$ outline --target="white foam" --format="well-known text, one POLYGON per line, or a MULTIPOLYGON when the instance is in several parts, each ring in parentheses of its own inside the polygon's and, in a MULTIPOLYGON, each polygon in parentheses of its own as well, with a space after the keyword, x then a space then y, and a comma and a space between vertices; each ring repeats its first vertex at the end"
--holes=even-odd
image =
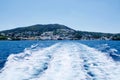
POLYGON ((110 58, 110 57, 105 55, 105 54, 87 46, 79 43, 75 43, 69 42, 67 43, 58 43, 53 45, 53 46, 46 48, 34 50, 25 50, 25 52, 18 54, 13 54, 8 57, 8 61, 6 62, 5 66, 1 71, 0 76, 0 80, 120 80, 119 75, 120 77, 120 63, 117 63, 110 58))

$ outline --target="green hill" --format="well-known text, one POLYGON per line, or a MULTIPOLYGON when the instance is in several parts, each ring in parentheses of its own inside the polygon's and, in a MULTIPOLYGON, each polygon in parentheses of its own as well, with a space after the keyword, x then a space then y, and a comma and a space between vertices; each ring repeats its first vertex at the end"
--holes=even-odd
POLYGON ((17 33, 30 32, 28 31, 35 32, 39 32, 40 34, 44 32, 51 31, 56 31, 58 29, 71 29, 66 26, 57 24, 51 24, 43 25, 37 24, 35 25, 34 25, 26 27, 22 27, 9 30, 2 31, 0 32, 8 34, 11 33, 17 33))
POLYGON ((64 25, 56 24, 49 24, 45 25, 37 24, 38 25, 34 25, 26 27, 21 27, 9 30, 1 31, 0 34, 0 40, 8 40, 6 39, 15 40, 22 40, 27 39, 25 40, 33 39, 31 40, 40 39, 44 40, 47 39, 51 39, 56 40, 61 39, 65 39, 80 40, 120 40, 120 34, 115 34, 105 33, 93 32, 81 31, 77 31, 70 28, 64 25))

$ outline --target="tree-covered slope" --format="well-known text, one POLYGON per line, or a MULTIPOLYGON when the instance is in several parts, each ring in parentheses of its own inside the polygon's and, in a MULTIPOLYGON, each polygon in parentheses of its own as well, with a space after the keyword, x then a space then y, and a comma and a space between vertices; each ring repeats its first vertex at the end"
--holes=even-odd
POLYGON ((73 29, 69 28, 66 26, 58 24, 49 24, 45 25, 38 24, 34 25, 26 27, 21 27, 9 30, 2 31, 0 32, 7 33, 19 33, 32 31, 33 32, 41 32, 39 33, 50 31, 54 31, 58 29, 71 29, 71 30, 73 29))
POLYGON ((37 39, 66 39, 81 40, 120 40, 120 32, 119 34, 105 33, 95 32, 79 31, 74 30, 64 25, 56 24, 49 24, 45 25, 37 24, 38 25, 34 25, 26 27, 21 27, 9 30, 1 31, 0 33, 1 37, 0 39, 8 39, 6 38, 13 39, 31 39, 31 36, 33 40, 36 39, 37 36, 37 39))

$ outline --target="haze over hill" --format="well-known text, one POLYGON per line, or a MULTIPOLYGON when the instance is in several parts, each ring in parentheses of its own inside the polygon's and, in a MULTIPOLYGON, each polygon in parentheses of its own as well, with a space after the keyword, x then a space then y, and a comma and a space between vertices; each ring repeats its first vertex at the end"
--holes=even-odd
POLYGON ((64 25, 58 24, 48 24, 44 25, 40 24, 35 24, 37 25, 33 25, 26 27, 21 27, 13 29, 2 31, 0 33, 0 39, 3 40, 120 40, 120 34, 103 33, 97 32, 93 32, 81 31, 77 31, 68 27, 64 25))

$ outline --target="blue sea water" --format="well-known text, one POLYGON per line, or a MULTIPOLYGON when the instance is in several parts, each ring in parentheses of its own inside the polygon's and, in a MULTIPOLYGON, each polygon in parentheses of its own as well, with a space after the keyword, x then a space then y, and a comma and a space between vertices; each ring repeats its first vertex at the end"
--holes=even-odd
POLYGON ((59 40, 61 41, 53 40, 47 40, 43 41, 0 41, 0 69, 1 67, 0 76, 0 80, 55 80, 54 76, 50 74, 56 74, 56 77, 60 78, 58 80, 84 80, 120 80, 115 78, 115 77, 120 76, 120 69, 114 66, 120 66, 119 64, 120 60, 120 41, 104 41, 100 40, 86 41, 75 40, 77 41, 71 40, 72 41, 66 40, 59 40), (63 75, 65 76, 60 75, 63 74, 64 71, 69 73, 69 75, 67 74, 63 75), (18 71, 16 74, 15 72, 13 73, 12 71, 17 71, 18 69, 18 71), (104 71, 109 70, 110 70, 108 73, 104 71), (17 67, 17 64, 22 66, 18 67, 17 67), (70 62, 72 64, 66 64, 70 62), (24 75, 19 75, 22 73, 24 75), (63 72, 59 71, 62 70, 63 72), (80 66, 81 64, 82 66, 82 67, 80 66), (9 74, 12 73, 12 75, 9 74), (17 75, 16 76, 16 77, 13 76, 17 75), (64 67, 67 66, 66 68, 64 67), (100 72, 103 71, 102 73, 100 72), (55 73, 58 72, 60 73, 55 73), (115 75, 112 74, 114 73, 115 75), (20 77, 23 76, 22 78, 20 77), (6 74, 6 78, 5 76, 6 74))

